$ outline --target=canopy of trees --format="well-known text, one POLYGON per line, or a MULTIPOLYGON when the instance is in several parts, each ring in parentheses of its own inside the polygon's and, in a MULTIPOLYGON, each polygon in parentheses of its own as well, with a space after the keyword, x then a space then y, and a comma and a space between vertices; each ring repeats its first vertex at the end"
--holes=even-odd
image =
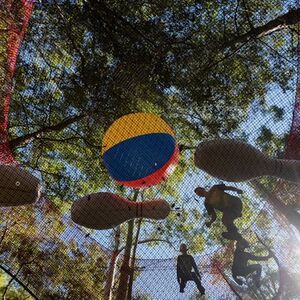
MULTIPOLYGON (((42 179, 45 201, 34 207, 9 209, 1 212, 0 236, 1 278, 0 292, 8 299, 94 299, 110 298, 122 290, 122 282, 128 282, 127 299, 152 299, 147 288, 133 285, 143 272, 135 261, 140 258, 138 248, 142 246, 156 254, 162 251, 170 251, 163 256, 172 260, 181 242, 188 242, 191 254, 207 253, 213 259, 219 259, 216 251, 228 243, 219 236, 223 229, 219 223, 208 231, 204 226, 205 219, 203 206, 194 196, 195 178, 202 176, 201 184, 210 186, 217 181, 200 173, 194 169, 192 148, 205 138, 230 137, 247 140, 270 155, 283 156, 290 126, 283 133, 276 128, 278 123, 290 124, 292 103, 288 103, 288 94, 295 91, 298 27, 300 9, 281 0, 258 1, 254 0, 207 1, 143 0, 128 1, 100 0, 53 0, 43 3, 35 3, 25 37, 21 45, 14 77, 9 119, 9 145, 20 164, 42 179), (132 191, 114 183, 105 169, 100 155, 101 143, 104 132, 113 121, 124 114, 142 111, 156 113, 168 122, 174 130, 181 150, 181 158, 173 175, 161 185, 142 191, 132 191), (174 211, 163 223, 146 220, 131 221, 113 230, 100 233, 75 228, 69 219, 70 204, 79 197, 99 190, 112 191, 138 202, 160 196, 173 205, 174 211), (277 90, 287 94, 285 99, 268 100, 277 90), (256 112, 263 120, 254 117, 256 112)), ((246 182, 241 188, 248 191, 243 198, 244 214, 238 224, 252 239, 251 230, 268 233, 273 238, 278 225, 272 218, 276 207, 266 203, 268 212, 260 211, 261 190, 246 182)), ((0 15, 0 84, 7 84, 7 32, 12 21, 18 22, 17 17, 22 11, 22 0, 13 0, 0 15)), ((267 270, 261 291, 243 291, 255 299, 270 299, 277 293, 280 283, 277 264, 273 263, 267 270)), ((271 191, 275 184, 274 180, 265 177, 261 182, 271 191)), ((224 264, 224 274, 211 285, 230 277, 224 264)), ((293 299, 298 292, 290 289, 288 299, 293 299)), ((277 242, 270 237, 267 244, 272 248, 277 242)), ((258 245, 252 249, 258 253, 263 251, 258 245)), ((299 277, 296 269, 288 276, 299 277)))

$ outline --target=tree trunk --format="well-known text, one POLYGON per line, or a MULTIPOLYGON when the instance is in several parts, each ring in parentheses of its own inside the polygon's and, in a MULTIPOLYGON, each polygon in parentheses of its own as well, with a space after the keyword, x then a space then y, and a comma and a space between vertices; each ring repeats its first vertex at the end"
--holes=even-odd
POLYGON ((138 223, 136 235, 134 244, 133 249, 132 258, 131 256, 130 271, 131 271, 130 273, 128 287, 127 300, 131 300, 132 296, 132 290, 134 278, 134 274, 135 262, 136 254, 139 238, 140 231, 141 225, 141 218, 138 223))
POLYGON ((111 300, 112 298, 112 291, 114 284, 115 275, 117 262, 119 257, 120 251, 119 252, 120 238, 120 226, 118 226, 116 231, 112 256, 110 261, 109 264, 106 276, 106 281, 104 291, 104 299, 107 300, 111 300))
MULTIPOLYGON (((128 220, 128 229, 126 243, 123 261, 122 264, 120 271, 120 278, 119 285, 118 287, 116 300, 125 300, 127 292, 129 276, 130 272, 129 266, 131 251, 132 245, 134 224, 134 220, 130 220, 129 222, 128 220)), ((136 202, 138 195, 138 190, 136 190, 133 198, 132 201, 136 202)))

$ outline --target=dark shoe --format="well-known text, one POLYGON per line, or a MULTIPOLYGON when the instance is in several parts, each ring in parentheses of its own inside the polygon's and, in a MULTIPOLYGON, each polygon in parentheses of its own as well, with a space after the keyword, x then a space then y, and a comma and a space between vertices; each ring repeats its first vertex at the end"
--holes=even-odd
POLYGON ((184 289, 180 289, 180 293, 184 293, 184 289))

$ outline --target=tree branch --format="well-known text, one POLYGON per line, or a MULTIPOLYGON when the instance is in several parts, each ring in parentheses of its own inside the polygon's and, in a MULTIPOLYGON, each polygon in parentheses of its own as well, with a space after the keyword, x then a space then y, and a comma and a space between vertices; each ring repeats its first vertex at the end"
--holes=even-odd
POLYGON ((249 25, 252 30, 254 27, 251 20, 249 13, 249 11, 246 4, 245 0, 242 0, 242 6, 243 6, 246 17, 248 24, 249 25))
POLYGON ((64 22, 65 28, 67 32, 67 37, 70 41, 72 45, 75 50, 79 54, 81 62, 82 71, 84 71, 86 63, 85 57, 81 50, 75 41, 73 37, 73 35, 71 27, 69 26, 65 16, 63 13, 63 11, 56 1, 55 2, 55 3, 62 21, 64 22))
POLYGON ((237 0, 237 4, 235 9, 234 18, 235 29, 237 34, 239 35, 239 29, 237 19, 238 11, 240 4, 240 0, 237 0))
POLYGON ((121 22, 124 27, 129 29, 128 33, 130 34, 130 38, 135 38, 136 34, 142 37, 142 39, 150 44, 155 47, 155 41, 152 40, 136 27, 133 25, 122 16, 105 4, 105 2, 101 1, 94 1, 88 0, 87 2, 92 10, 97 13, 97 16, 102 13, 104 12, 110 16, 113 16, 113 21, 115 24, 119 21, 121 22))
POLYGON ((5 288, 3 292, 2 299, 2 300, 6 300, 6 293, 7 293, 9 288, 11 284, 16 278, 20 272, 23 266, 22 263, 21 265, 14 276, 10 278, 10 279, 5 288))
POLYGON ((36 300, 38 300, 38 297, 24 284, 16 277, 14 276, 17 276, 13 274, 8 270, 10 269, 8 269, 2 265, 0 265, 0 269, 1 269, 7 274, 13 278, 14 278, 15 281, 21 286, 36 300))
POLYGON ((290 25, 293 25, 298 23, 300 19, 300 8, 296 9, 294 9, 276 18, 261 26, 255 27, 253 28, 249 31, 244 34, 237 36, 230 40, 224 43, 221 47, 221 49, 222 49, 235 46, 235 44, 240 43, 248 42, 251 38, 257 38, 268 35, 276 31, 286 28, 290 25))
POLYGON ((34 132, 18 137, 14 139, 9 142, 11 149, 14 149, 19 146, 23 144, 31 142, 34 139, 38 137, 43 134, 54 131, 60 131, 64 129, 70 125, 80 120, 86 116, 84 115, 79 115, 77 116, 65 119, 61 122, 55 125, 44 127, 34 132))

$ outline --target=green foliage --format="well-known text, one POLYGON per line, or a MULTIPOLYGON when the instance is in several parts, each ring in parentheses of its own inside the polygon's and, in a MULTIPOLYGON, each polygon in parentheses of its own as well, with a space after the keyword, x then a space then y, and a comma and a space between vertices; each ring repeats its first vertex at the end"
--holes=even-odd
MULTIPOLYGON (((13 257, 12 270, 21 274, 17 278, 25 283, 29 281, 35 295, 43 299, 57 298, 70 299, 98 299, 97 297, 102 295, 105 278, 105 274, 103 271, 106 267, 108 258, 99 245, 92 241, 87 240, 79 242, 72 232, 74 229, 64 222, 58 211, 50 204, 44 206, 44 210, 37 210, 33 208, 26 208, 13 210, 2 222, 0 252, 5 258, 5 262, 10 263, 13 257), (41 229, 41 219, 48 220, 41 229), (69 234, 68 239, 66 239, 67 234, 69 234)), ((21 295, 26 295, 22 288, 13 281, 9 290, 12 296, 17 293, 21 295)))
POLYGON ((286 134, 282 136, 275 133, 269 128, 265 126, 262 126, 260 135, 259 136, 256 141, 257 141, 257 144, 261 147, 262 151, 272 157, 282 158, 282 157, 287 140, 288 135, 286 134))
MULTIPOLYGON (((20 286, 14 282, 11 282, 6 292, 6 299, 17 300, 32 300, 35 298, 33 298, 20 286)), ((0 276, 0 295, 2 295, 4 294, 8 284, 11 279, 12 278, 5 273, 6 272, 1 271, 0 276)))
MULTIPOLYGON (((41 174, 48 197, 56 201, 69 201, 89 192, 112 187, 112 182, 102 163, 100 151, 103 134, 113 120, 124 114, 137 111, 146 111, 159 114, 168 121, 173 128, 180 143, 194 146, 201 138, 229 134, 238 128, 240 121, 244 119, 254 99, 263 104, 271 82, 287 89, 292 70, 289 65, 280 63, 280 57, 273 54, 259 42, 251 41, 237 51, 234 41, 237 34, 241 35, 249 31, 252 27, 264 24, 266 11, 273 17, 280 11, 282 2, 277 0, 271 4, 247 1, 247 8, 232 1, 220 4, 213 1, 198 3, 191 1, 167 1, 163 3, 138 1, 128 5, 124 2, 77 2, 63 1, 58 5, 36 5, 19 59, 14 97, 12 103, 10 121, 10 134, 12 139, 60 122, 75 115, 87 115, 83 119, 58 131, 45 132, 15 149, 19 161, 41 174), (285 79, 281 74, 288 74, 285 79)), ((181 166, 185 161, 181 158, 180 167, 170 179, 170 187, 183 179, 186 168, 181 166)), ((265 38, 279 51, 288 47, 277 43, 276 35, 288 38, 280 32, 265 38)), ((269 109, 276 119, 281 118, 283 113, 273 106, 269 109)), ((270 137, 264 130, 258 142, 268 144, 270 137)), ((170 193, 172 189, 166 188, 164 193, 170 193)))
MULTIPOLYGON (((266 95, 275 85, 285 91, 291 88, 291 77, 296 73, 292 65, 284 62, 282 56, 288 53, 288 59, 293 58, 292 50, 295 44, 290 33, 284 30, 239 42, 240 37, 284 13, 286 3, 280 0, 266 1, 249 0, 245 1, 147 1, 71 1, 64 0, 45 5, 37 3, 20 53, 15 80, 15 91, 11 107, 9 140, 14 141, 34 132, 39 133, 13 146, 19 162, 41 177, 46 195, 52 202, 53 210, 41 216, 34 209, 22 210, 18 223, 12 226, 13 218, 2 222, 3 226, 9 225, 1 245, 1 254, 16 258, 18 268, 25 262, 23 275, 42 291, 43 298, 92 299, 102 295, 105 276, 101 270, 107 259, 97 244, 80 245, 74 239, 65 240, 65 233, 72 229, 59 215, 68 213, 73 200, 83 195, 101 190, 110 190, 129 197, 131 192, 116 186, 103 165, 101 154, 101 142, 105 131, 114 120, 127 113, 142 111, 158 114, 171 125, 180 144, 195 146, 203 139, 218 136, 239 136, 246 140, 249 132, 240 126, 249 114, 249 108, 259 110, 276 121, 283 120, 285 111, 277 106, 267 106, 266 95), (39 218, 44 217, 52 222, 41 237, 39 218), (83 117, 65 126, 54 127, 75 116, 83 117), (44 243, 53 241, 54 245, 48 249, 44 243)), ((181 189, 189 173, 194 171, 193 156, 190 152, 183 152, 175 172, 163 183, 144 192, 139 201, 162 197, 180 209, 173 211, 163 223, 143 221, 140 240, 149 239, 149 246, 158 246, 166 243, 177 250, 179 243, 183 241, 187 243, 192 253, 198 253, 212 246, 226 244, 220 237, 223 228, 219 219, 209 231, 203 226, 204 219, 198 207, 189 206, 181 189)), ((265 153, 276 156, 284 150, 286 136, 280 136, 263 124, 256 142, 265 153)), ((239 227, 247 228, 256 212, 250 204, 251 199, 243 198, 244 208, 243 217, 236 222, 239 227)), ((6 41, 5 35, 0 44, 0 64, 4 64, 3 54, 6 41)), ((121 248, 126 237, 126 225, 121 225, 121 248)), ((271 221, 258 219, 257 225, 268 227, 271 221)), ((4 28, 3 18, 0 18, 0 30, 4 28)), ((145 295, 136 295, 137 299, 147 299, 145 295)), ((5 74, 0 73, 1 84, 5 74)), ((186 193, 194 193, 190 188, 186 193)))

